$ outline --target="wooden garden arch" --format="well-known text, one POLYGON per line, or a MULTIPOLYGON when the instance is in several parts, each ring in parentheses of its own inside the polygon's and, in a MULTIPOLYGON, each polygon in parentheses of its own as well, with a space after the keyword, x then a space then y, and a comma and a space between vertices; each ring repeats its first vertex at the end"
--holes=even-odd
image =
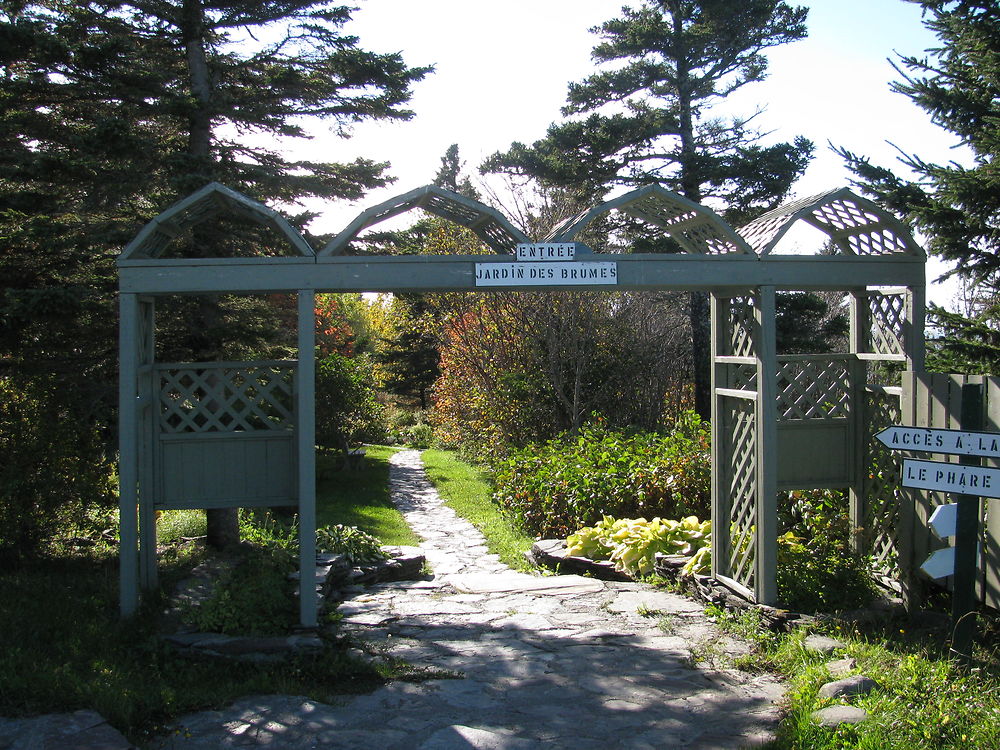
POLYGON ((489 289, 704 290, 711 292, 713 392, 713 575, 758 603, 775 603, 776 495, 782 488, 849 487, 855 525, 867 531, 857 540, 882 561, 891 559, 896 545, 892 491, 867 471, 872 433, 891 421, 898 410, 899 384, 874 382, 873 364, 897 363, 909 370, 922 370, 926 255, 901 224, 878 206, 843 189, 790 203, 737 230, 707 208, 657 186, 644 187, 597 206, 534 243, 497 212, 479 202, 433 186, 418 188, 367 210, 317 253, 280 214, 220 184, 211 184, 156 216, 120 255, 120 426, 121 610, 126 616, 136 612, 140 590, 156 585, 155 512, 160 509, 295 505, 300 518, 300 619, 303 626, 317 625, 317 601, 311 591, 315 567, 314 297, 316 292, 471 291, 489 289), (155 299, 159 294, 286 293, 298 295, 298 358, 292 362, 159 363, 155 357, 155 299), (849 294, 851 318, 850 351, 831 355, 777 356, 775 346, 775 290, 839 290, 849 294), (496 255, 359 257, 346 252, 362 230, 416 207, 470 228, 496 255), (284 257, 170 258, 170 241, 191 228, 222 213, 270 228, 289 248, 284 257), (682 252, 674 254, 598 254, 578 240, 592 221, 612 211, 624 212, 667 233, 682 252), (776 253, 779 240, 800 221, 820 230, 829 239, 830 254, 802 256, 776 253))

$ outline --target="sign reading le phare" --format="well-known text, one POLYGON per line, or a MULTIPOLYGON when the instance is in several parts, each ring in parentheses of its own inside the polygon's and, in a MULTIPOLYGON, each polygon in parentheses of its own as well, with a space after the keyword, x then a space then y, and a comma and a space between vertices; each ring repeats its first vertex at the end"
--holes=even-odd
POLYGON ((475 263, 475 286, 480 287, 590 285, 614 285, 618 283, 616 262, 576 261, 576 243, 525 243, 517 245, 516 262, 488 263, 475 263))

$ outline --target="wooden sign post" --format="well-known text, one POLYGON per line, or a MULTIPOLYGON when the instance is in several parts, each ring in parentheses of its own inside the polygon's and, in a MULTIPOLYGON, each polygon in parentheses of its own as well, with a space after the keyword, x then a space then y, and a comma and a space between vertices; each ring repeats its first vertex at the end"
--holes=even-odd
POLYGON ((1000 457, 1000 434, 979 432, 983 427, 982 413, 983 397, 981 385, 967 384, 962 386, 961 430, 950 430, 892 426, 876 435, 877 439, 890 449, 960 455, 960 464, 910 459, 904 459, 901 485, 908 488, 957 493, 953 534, 955 539, 953 550, 938 550, 920 567, 933 577, 953 576, 952 622, 953 626, 953 651, 964 659, 970 658, 976 630, 975 609, 976 600, 975 591, 979 529, 979 506, 981 497, 1000 498, 1000 469, 981 467, 981 457, 1000 457))

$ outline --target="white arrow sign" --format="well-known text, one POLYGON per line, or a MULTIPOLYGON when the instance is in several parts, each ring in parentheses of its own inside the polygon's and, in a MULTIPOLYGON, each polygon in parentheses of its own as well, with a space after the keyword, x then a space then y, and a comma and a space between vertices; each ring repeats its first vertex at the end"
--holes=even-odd
POLYGON ((948 503, 937 506, 928 520, 928 524, 941 539, 956 535, 957 524, 958 503, 948 503))
POLYGON ((1000 469, 935 462, 913 459, 904 459, 901 486, 912 488, 989 497, 1000 498, 1000 469))
POLYGON ((919 568, 935 580, 954 574, 955 547, 945 547, 934 552, 928 558, 919 568))
POLYGON ((952 455, 962 455, 1000 458, 1000 434, 941 429, 897 426, 890 426, 874 436, 889 449, 938 453, 952 455))

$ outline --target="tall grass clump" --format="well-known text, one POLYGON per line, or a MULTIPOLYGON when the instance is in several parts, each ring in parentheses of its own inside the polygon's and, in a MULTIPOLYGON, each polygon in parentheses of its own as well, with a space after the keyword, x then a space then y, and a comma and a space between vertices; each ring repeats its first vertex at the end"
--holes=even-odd
POLYGON ((564 433, 540 445, 529 445, 499 463, 495 475, 496 491, 494 497, 499 506, 529 533, 562 538, 582 527, 594 525, 605 516, 620 518, 652 517, 679 518, 694 515, 704 519, 710 512, 710 437, 708 427, 694 412, 685 412, 671 433, 627 431, 608 428, 600 419, 593 419, 576 433, 564 433))

